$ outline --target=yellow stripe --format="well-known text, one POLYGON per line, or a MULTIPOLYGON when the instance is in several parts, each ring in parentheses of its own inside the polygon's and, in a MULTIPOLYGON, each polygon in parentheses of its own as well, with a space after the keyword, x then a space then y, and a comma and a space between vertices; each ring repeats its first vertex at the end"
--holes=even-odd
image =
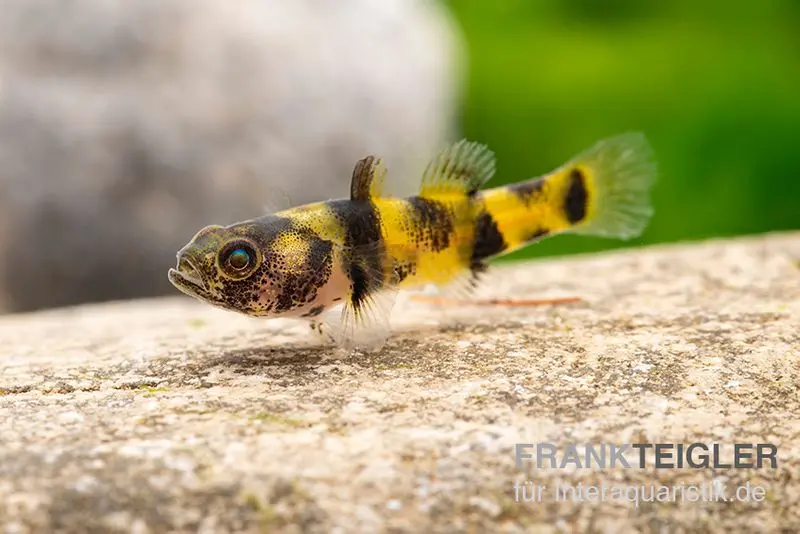
POLYGON ((296 222, 298 226, 304 226, 308 228, 321 238, 332 242, 339 245, 343 245, 345 240, 346 230, 342 224, 327 206, 327 202, 317 202, 286 210, 277 214, 291 219, 296 222))
POLYGON ((456 216, 464 213, 469 201, 465 195, 449 194, 436 198, 446 206, 451 215, 450 219, 454 229, 448 236, 449 246, 436 252, 430 247, 430 243, 420 238, 425 236, 426 229, 419 224, 419 218, 408 199, 386 198, 379 199, 375 202, 381 217, 383 234, 389 255, 397 262, 414 261, 416 269, 415 273, 410 275, 402 281, 401 286, 405 287, 427 283, 444 284, 469 266, 468 256, 473 233, 472 219, 464 215, 456 216))
MULTIPOLYGON (((495 221, 508 246, 504 254, 520 248, 531 242, 532 238, 545 235, 553 235, 573 228, 566 215, 564 201, 569 183, 569 172, 573 169, 563 169, 543 177, 543 182, 539 190, 527 196, 519 193, 527 183, 521 183, 487 190, 479 194, 487 210, 495 221)), ((587 180, 588 197, 592 199, 591 180, 587 180)))

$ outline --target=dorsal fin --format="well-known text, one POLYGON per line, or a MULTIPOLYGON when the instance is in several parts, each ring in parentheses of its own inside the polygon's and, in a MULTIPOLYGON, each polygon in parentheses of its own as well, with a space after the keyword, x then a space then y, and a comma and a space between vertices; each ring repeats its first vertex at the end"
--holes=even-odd
POLYGON ((380 197, 386 173, 386 169, 383 165, 381 159, 373 155, 361 159, 357 162, 353 171, 351 182, 351 191, 350 196, 351 200, 367 201, 375 197, 380 197))
POLYGON ((445 148, 433 158, 424 171, 420 192, 420 196, 429 197, 444 194, 461 193, 470 196, 474 194, 492 177, 495 171, 495 158, 493 152, 484 145, 463 139, 445 148))

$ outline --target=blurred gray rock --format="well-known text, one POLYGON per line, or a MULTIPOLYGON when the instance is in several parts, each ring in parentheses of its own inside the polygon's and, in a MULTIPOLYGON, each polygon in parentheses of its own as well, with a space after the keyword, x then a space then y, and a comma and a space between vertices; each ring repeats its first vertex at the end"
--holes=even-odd
POLYGON ((345 195, 354 161, 369 153, 378 153, 387 161, 393 181, 408 192, 426 158, 450 135, 458 96, 460 40, 443 8, 432 2, 352 0, 329 2, 302 0, 221 2, 214 0, 140 0, 127 2, 39 0, 4 0, 0 16, 0 311, 20 311, 92 301, 170 294, 165 270, 174 263, 175 252, 204 224, 229 223, 293 204, 345 195))

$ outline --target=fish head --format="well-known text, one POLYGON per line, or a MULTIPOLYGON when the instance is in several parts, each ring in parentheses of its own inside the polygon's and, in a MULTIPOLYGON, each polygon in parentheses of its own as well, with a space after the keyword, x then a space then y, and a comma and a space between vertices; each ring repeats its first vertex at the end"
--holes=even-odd
POLYGON ((318 291, 326 284, 331 273, 332 255, 330 244, 310 232, 292 228, 279 219, 266 218, 227 226, 211 225, 200 230, 177 254, 177 267, 169 269, 168 278, 175 287, 185 294, 215 306, 253 316, 287 316, 298 315, 316 303, 318 291))

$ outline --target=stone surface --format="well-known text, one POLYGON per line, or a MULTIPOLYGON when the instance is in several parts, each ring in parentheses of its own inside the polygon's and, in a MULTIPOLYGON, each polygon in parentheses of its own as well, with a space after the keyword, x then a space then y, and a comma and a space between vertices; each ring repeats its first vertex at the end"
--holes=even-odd
POLYGON ((450 135, 457 103, 461 43, 448 14, 437 3, 417 0, 342 0, 332 7, 314 0, 236 0, 138 0, 130 3, 95 0, 4 0, 0 12, 0 311, 22 311, 94 301, 170 294, 162 265, 174 262, 175 252, 206 224, 228 224, 293 204, 346 196, 354 162, 372 152, 384 157, 394 184, 417 183, 423 163, 450 135))
POLYGON ((304 326, 285 321, 260 321, 209 308, 183 297, 126 302, 10 316, 0 319, 0 523, 7 532, 304 532, 733 532, 797 532, 800 523, 800 232, 635 250, 498 267, 487 278, 483 295, 520 297, 581 296, 584 303, 540 308, 463 307, 445 312, 406 299, 398 303, 395 316, 398 332, 380 353, 348 355, 314 344, 304 326), (778 446, 778 469, 516 469, 512 450, 517 442, 588 443, 623 442, 769 442, 778 446), (761 503, 685 503, 565 502, 515 503, 513 484, 524 481, 623 484, 758 484, 767 490, 761 503))

